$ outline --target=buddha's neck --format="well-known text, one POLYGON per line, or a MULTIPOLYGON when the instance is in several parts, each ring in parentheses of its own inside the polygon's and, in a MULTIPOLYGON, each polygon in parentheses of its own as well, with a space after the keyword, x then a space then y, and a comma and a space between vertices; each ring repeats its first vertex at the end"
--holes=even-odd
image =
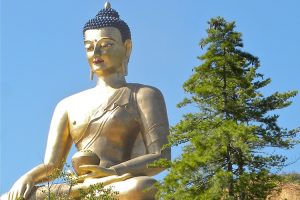
POLYGON ((126 83, 125 77, 122 75, 115 73, 114 74, 106 76, 100 76, 98 77, 97 86, 95 87, 102 88, 112 88, 116 89, 121 87, 125 85, 126 83))

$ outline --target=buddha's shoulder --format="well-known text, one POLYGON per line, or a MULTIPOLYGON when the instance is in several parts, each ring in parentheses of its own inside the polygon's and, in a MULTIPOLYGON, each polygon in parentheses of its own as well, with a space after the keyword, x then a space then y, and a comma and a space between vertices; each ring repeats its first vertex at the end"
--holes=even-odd
POLYGON ((162 99, 163 97, 163 96, 160 90, 157 88, 156 87, 142 84, 134 83, 129 83, 128 86, 130 88, 134 88, 134 90, 136 94, 138 100, 149 99, 153 99, 153 98, 157 99, 162 99))
POLYGON ((68 108, 70 107, 77 106, 83 103, 83 102, 87 102, 91 97, 91 95, 93 95, 94 88, 92 88, 74 94, 67 97, 66 97, 59 102, 58 105, 63 105, 68 108))

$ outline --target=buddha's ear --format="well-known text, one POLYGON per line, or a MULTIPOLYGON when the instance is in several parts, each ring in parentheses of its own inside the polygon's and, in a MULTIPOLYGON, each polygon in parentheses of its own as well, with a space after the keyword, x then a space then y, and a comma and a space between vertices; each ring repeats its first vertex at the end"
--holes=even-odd
POLYGON ((125 54, 127 59, 129 60, 131 54, 132 48, 132 41, 129 39, 128 39, 124 42, 125 52, 126 50, 125 54))
POLYGON ((125 76, 127 76, 128 72, 128 65, 132 49, 132 41, 129 39, 128 39, 124 42, 125 52, 125 57, 122 63, 122 69, 121 67, 122 72, 121 73, 125 76))

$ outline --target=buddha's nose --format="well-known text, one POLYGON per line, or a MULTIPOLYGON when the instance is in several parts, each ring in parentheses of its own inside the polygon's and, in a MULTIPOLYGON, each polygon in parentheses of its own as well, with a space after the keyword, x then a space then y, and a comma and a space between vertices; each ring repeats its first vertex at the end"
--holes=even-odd
POLYGON ((94 55, 99 56, 103 55, 102 54, 102 52, 101 48, 96 46, 95 50, 94 51, 94 55))

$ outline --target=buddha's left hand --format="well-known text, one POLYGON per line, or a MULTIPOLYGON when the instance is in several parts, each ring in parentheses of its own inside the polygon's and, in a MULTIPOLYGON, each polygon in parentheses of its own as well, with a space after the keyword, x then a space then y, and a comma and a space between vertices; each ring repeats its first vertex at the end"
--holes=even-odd
POLYGON ((78 177, 80 179, 78 180, 83 180, 91 178, 99 178, 114 175, 116 175, 116 173, 114 169, 101 167, 97 165, 83 165, 79 167, 81 171, 84 171, 88 173, 78 177))

